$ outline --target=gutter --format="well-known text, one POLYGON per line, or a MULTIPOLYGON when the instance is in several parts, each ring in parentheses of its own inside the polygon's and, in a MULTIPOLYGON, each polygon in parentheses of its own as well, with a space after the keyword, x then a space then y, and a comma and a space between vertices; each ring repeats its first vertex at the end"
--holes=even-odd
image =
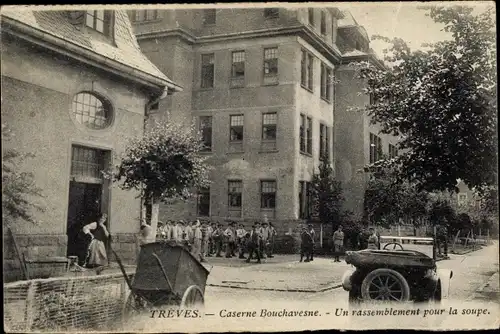
POLYGON ((182 91, 182 87, 169 80, 152 75, 91 51, 74 43, 69 42, 29 26, 7 17, 3 16, 1 20, 15 29, 5 29, 4 31, 12 35, 38 45, 90 65, 138 82, 146 86, 160 89, 166 86, 169 89, 175 91, 182 91))

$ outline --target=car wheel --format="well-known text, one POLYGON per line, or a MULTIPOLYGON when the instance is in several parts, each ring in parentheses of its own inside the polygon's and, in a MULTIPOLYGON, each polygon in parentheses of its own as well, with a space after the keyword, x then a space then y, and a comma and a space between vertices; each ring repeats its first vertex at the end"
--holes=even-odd
POLYGON ((393 301, 404 302, 410 300, 410 288, 405 278, 398 272, 394 270, 385 268, 380 268, 369 273, 364 279, 361 286, 361 295, 364 301, 393 301))

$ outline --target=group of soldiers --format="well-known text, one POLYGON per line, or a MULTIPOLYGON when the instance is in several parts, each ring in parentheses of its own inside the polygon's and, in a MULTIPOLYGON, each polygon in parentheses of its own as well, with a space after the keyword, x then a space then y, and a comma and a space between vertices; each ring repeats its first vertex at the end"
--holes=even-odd
POLYGON ((185 222, 181 220, 176 222, 171 221, 163 222, 158 222, 158 228, 156 234, 156 240, 174 241, 188 247, 193 255, 203 263, 206 257, 222 257, 222 251, 226 258, 237 257, 248 261, 255 258, 260 263, 262 258, 273 257, 274 246, 277 233, 275 228, 272 223, 262 222, 255 222, 250 231, 246 231, 244 225, 234 222, 230 222, 225 226, 219 222, 200 221, 190 222, 185 222), (245 257, 245 253, 248 253, 248 258, 245 257))
MULTIPOLYGON (((315 231, 311 223, 307 226, 302 226, 301 238, 300 261, 301 263, 306 256, 305 262, 313 261, 314 257, 315 235, 315 231)), ((372 226, 369 229, 361 231, 358 237, 358 249, 380 249, 380 236, 372 226)), ((345 236, 342 225, 339 225, 334 233, 333 232, 332 238, 334 262, 341 262, 340 257, 344 251, 344 242, 345 236)))

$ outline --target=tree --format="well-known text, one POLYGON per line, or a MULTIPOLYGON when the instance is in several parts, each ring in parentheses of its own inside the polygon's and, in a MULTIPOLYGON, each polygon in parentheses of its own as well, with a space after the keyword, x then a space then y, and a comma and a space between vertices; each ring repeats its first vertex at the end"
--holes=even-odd
POLYGON ((457 217, 456 213, 454 209, 451 205, 449 201, 440 198, 433 202, 432 203, 429 212, 429 218, 430 222, 434 225, 443 224, 446 219, 446 224, 449 228, 449 232, 454 233, 462 228, 457 223, 457 217))
POLYGON ((473 15, 473 8, 460 6, 433 7, 423 7, 434 21, 444 25, 444 30, 450 33, 452 39, 429 45, 423 50, 411 51, 407 44, 399 38, 389 39, 379 36, 374 36, 391 44, 385 58, 388 68, 381 68, 365 63, 353 64, 360 78, 366 79, 367 87, 365 92, 373 97, 374 102, 365 109, 373 122, 381 125, 383 133, 401 137, 398 149, 404 152, 390 163, 400 167, 398 177, 418 186, 419 190, 456 190, 457 179, 462 179, 469 187, 478 189, 486 185, 495 185, 497 181, 496 68, 496 33, 493 7, 478 15, 473 15))
POLYGON ((402 220, 408 224, 419 225, 423 223, 427 216, 427 208, 429 200, 429 196, 427 192, 418 190, 416 186, 407 182, 401 182, 397 178, 397 169, 387 167, 377 167, 373 172, 367 186, 364 196, 364 209, 365 219, 373 223, 377 223, 386 226, 397 224, 402 220))
POLYGON ((335 179, 333 168, 327 163, 321 162, 319 169, 319 173, 314 174, 311 183, 311 197, 313 205, 313 215, 318 216, 321 222, 333 224, 332 226, 339 223, 340 219, 340 212, 342 205, 344 199, 342 193, 341 183, 335 179))
POLYGON ((200 152, 204 146, 201 136, 195 130, 194 126, 184 130, 183 125, 169 122, 156 122, 141 137, 131 139, 117 168, 108 174, 114 181, 119 183, 121 188, 126 190, 133 189, 137 190, 145 203, 151 205, 151 216, 148 222, 155 231, 158 220, 159 203, 178 199, 185 200, 192 197, 191 189, 207 187, 209 183, 208 176, 209 168, 200 152))
POLYGON ((14 149, 5 148, 14 135, 6 125, 2 123, 2 146, 6 149, 2 149, 2 221, 7 224, 10 225, 19 219, 32 223, 37 222, 33 215, 33 210, 43 212, 45 208, 35 203, 33 199, 44 197, 40 188, 36 186, 33 173, 20 171, 22 165, 27 159, 35 157, 33 153, 22 153, 14 149))

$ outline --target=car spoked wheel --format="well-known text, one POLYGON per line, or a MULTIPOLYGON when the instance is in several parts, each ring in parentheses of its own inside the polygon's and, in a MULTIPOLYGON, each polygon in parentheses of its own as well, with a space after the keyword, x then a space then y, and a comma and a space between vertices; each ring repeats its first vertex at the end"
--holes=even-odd
POLYGON ((367 301, 382 302, 404 302, 410 300, 410 288, 405 278, 398 272, 394 270, 385 268, 377 269, 369 273, 364 279, 361 286, 361 293, 363 300, 367 301))

